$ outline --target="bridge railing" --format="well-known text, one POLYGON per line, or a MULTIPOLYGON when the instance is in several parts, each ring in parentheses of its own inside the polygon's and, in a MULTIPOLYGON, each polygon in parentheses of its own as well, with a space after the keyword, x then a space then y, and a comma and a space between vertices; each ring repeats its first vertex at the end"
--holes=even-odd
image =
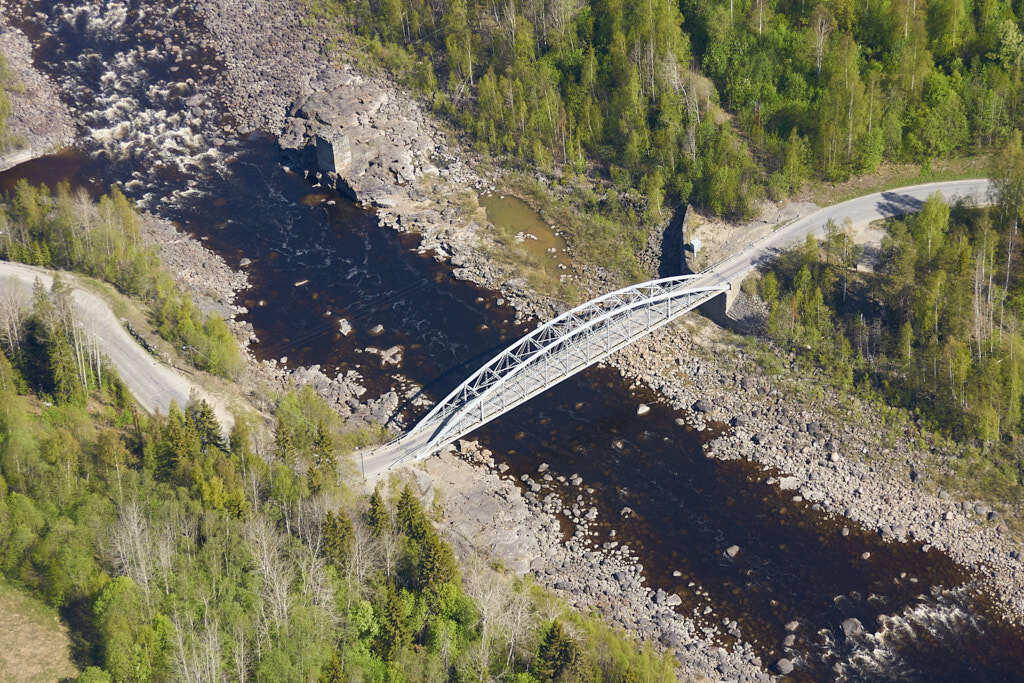
POLYGON ((660 279, 633 285, 603 295, 578 306, 543 324, 505 349, 467 379, 434 407, 412 430, 416 431, 439 418, 443 418, 458 408, 460 396, 465 400, 470 400, 521 367, 523 359, 531 356, 587 321, 619 308, 625 303, 632 301, 642 301, 650 297, 643 290, 661 290, 664 286, 687 282, 700 276, 687 275, 660 279))
POLYGON ((695 288, 680 283, 656 295, 628 302, 581 324, 522 360, 515 369, 482 391, 471 389, 454 395, 447 411, 439 411, 421 421, 413 431, 432 430, 433 434, 417 457, 422 457, 528 400, 551 386, 568 378, 728 289, 727 284, 695 288))

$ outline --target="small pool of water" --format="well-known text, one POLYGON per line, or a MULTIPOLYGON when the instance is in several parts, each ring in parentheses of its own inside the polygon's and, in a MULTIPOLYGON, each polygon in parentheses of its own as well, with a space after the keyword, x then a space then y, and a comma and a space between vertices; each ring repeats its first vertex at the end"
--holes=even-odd
POLYGON ((569 262, 566 241, 556 226, 552 226, 545 222, 538 213, 522 200, 512 195, 484 194, 478 197, 479 203, 485 208, 487 219, 499 230, 499 238, 508 249, 519 250, 539 265, 551 265, 567 267, 569 262))

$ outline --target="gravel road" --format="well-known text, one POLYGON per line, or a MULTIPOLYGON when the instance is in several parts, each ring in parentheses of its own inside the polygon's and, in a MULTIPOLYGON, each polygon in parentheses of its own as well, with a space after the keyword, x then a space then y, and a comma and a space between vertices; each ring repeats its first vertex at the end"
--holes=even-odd
MULTIPOLYGON (((73 287, 72 300, 78 320, 82 323, 88 334, 96 339, 102 352, 114 366, 138 403, 147 411, 153 413, 166 413, 172 401, 184 407, 193 395, 203 398, 212 405, 222 425, 229 428, 234 418, 221 401, 215 399, 178 371, 164 364, 143 348, 126 330, 104 300, 95 294, 75 286, 75 275, 63 273, 62 277, 73 287)), ((12 291, 27 304, 31 302, 32 287, 37 278, 49 289, 56 271, 0 260, 0 294, 5 296, 12 291)))
POLYGON ((848 218, 855 229, 876 220, 917 212, 931 194, 940 191, 949 203, 964 198, 983 206, 989 203, 990 182, 987 178, 929 183, 899 188, 867 195, 826 207, 781 227, 768 235, 743 247, 739 252, 704 271, 705 276, 693 284, 731 283, 734 291, 738 291, 741 281, 756 267, 775 258, 785 250, 802 242, 809 233, 823 238, 827 222, 831 219, 841 226, 848 218))

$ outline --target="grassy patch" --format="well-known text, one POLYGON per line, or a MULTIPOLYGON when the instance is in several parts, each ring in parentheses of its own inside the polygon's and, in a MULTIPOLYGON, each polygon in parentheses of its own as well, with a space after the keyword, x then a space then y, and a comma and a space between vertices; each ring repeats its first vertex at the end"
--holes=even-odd
POLYGON ((78 672, 70 659, 71 642, 65 626, 61 623, 56 610, 0 579, 0 681, 54 681, 77 677, 78 672))
POLYGON ((841 183, 814 183, 794 195, 792 199, 812 201, 823 207, 862 196, 905 186, 925 183, 968 179, 988 176, 989 156, 973 156, 932 162, 931 169, 924 169, 918 164, 885 164, 875 173, 852 178, 841 183))
POLYGON ((347 455, 361 449, 387 442, 392 436, 384 426, 375 425, 346 431, 336 438, 335 444, 340 454, 347 455))
POLYGON ((783 362, 776 353, 770 350, 761 350, 757 355, 756 362, 761 369, 766 375, 771 376, 781 374, 784 370, 784 366, 783 362))

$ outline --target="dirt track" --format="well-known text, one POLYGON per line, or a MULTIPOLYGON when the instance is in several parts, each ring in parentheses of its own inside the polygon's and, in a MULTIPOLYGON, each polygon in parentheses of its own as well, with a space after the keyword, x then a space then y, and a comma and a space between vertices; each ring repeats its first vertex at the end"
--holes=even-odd
MULTIPOLYGON (((192 396, 203 398, 212 405, 222 425, 229 428, 234 418, 221 401, 215 399, 178 371, 164 364, 144 349, 126 330, 102 298, 77 286, 75 275, 67 273, 60 274, 73 287, 72 298, 77 318, 83 325, 88 335, 95 338, 102 352, 114 366, 138 403, 150 413, 166 413, 172 401, 184 407, 192 396)), ((33 284, 37 278, 47 288, 51 287, 55 271, 6 261, 0 261, 0 295, 13 290, 26 304, 30 302, 33 284)))

